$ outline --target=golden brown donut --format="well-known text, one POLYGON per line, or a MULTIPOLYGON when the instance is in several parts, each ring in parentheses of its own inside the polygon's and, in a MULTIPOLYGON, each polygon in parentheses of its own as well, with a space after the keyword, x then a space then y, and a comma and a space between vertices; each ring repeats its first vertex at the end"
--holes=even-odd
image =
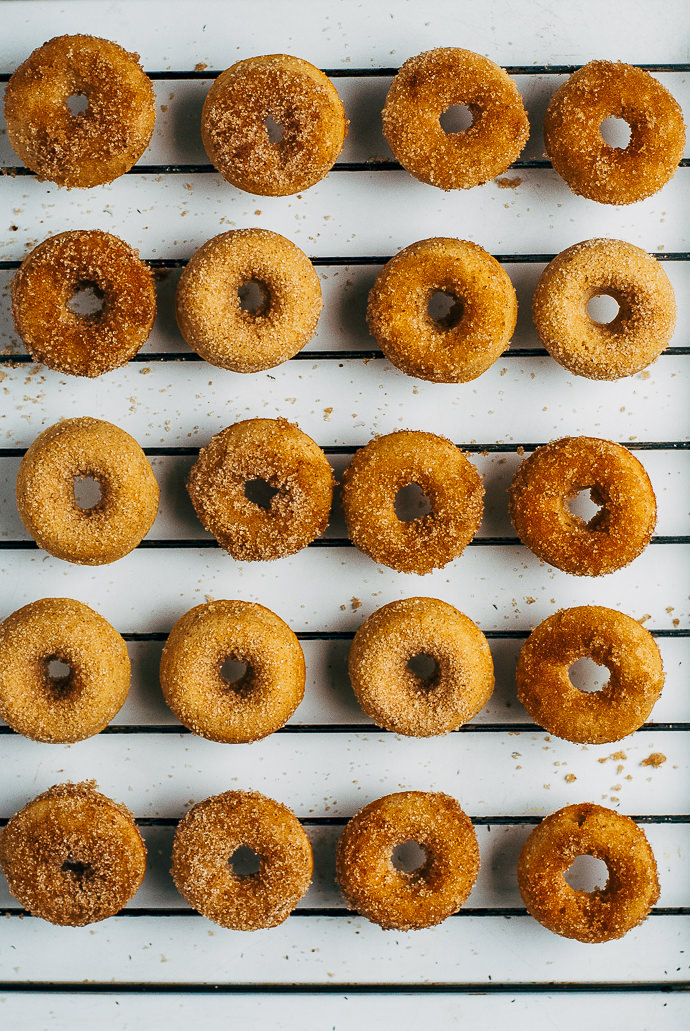
POLYGON ((143 879, 146 860, 146 848, 129 810, 96 791, 92 783, 60 783, 32 800, 10 820, 0 835, 0 866, 8 882, 10 892, 31 914, 58 925, 81 926, 114 916, 133 897, 143 879))
POLYGON ((614 380, 638 372, 654 361, 669 344, 674 330, 676 313, 675 295, 670 282, 660 263, 640 248, 620 240, 593 239, 572 246, 555 257, 541 274, 533 299, 533 317, 540 339, 553 358, 574 374, 597 380, 614 380), (586 311, 589 300, 602 294, 613 297, 621 308, 610 323, 599 323, 586 311))
POLYGON ((121 558, 138 545, 150 528, 157 514, 159 490, 152 468, 137 442, 123 430, 113 424, 89 417, 62 420, 43 431, 29 447, 20 465, 16 485, 17 506, 22 521, 39 546, 58 558, 75 563, 89 565, 107 564, 121 558), (100 500, 91 508, 80 508, 75 498, 75 480, 80 477, 93 478, 102 490, 100 500))
POLYGON ((521 651, 516 672, 518 697, 534 720, 552 734, 573 742, 596 744, 620 740, 644 724, 662 690, 664 675, 660 652, 651 634, 635 620, 619 611, 599 606, 580 606, 555 612, 533 630, 521 651), (579 691, 569 679, 569 669, 578 660, 587 657, 609 669, 610 678, 605 686, 594 692, 579 691))
POLYGON ((435 382, 466 382, 476 378, 489 368, 508 345, 517 321, 517 299, 509 277, 497 260, 474 243, 448 238, 434 238, 411 244, 384 265, 369 295, 367 314, 368 328, 388 359, 406 374, 435 382), (429 315, 429 303, 436 292, 442 292, 453 298, 454 304, 447 316, 437 319, 429 315))
POLYGON ((422 53, 406 61, 393 80, 383 111, 383 131, 395 157, 411 175, 421 181, 445 190, 471 188, 484 183, 503 173, 520 154, 529 137, 529 125, 520 94, 512 80, 503 69, 485 57, 467 50, 450 47, 443 47, 422 53), (472 124, 465 131, 446 133, 440 123, 441 115, 453 105, 467 105, 472 116, 472 124))
POLYGON ((629 564, 641 553, 651 540, 656 521, 656 502, 654 492, 644 467, 624 446, 610 441, 583 436, 563 438, 538 448, 520 465, 509 491, 511 519, 521 541, 541 559, 566 572, 577 575, 598 576, 608 574, 629 564), (589 489, 592 501, 602 507, 588 522, 571 513, 566 502, 589 489))
POLYGON ((545 818, 530 834, 520 854, 517 870, 519 889, 529 913, 545 927, 556 934, 588 943, 604 942, 621 937, 634 927, 642 923, 659 897, 659 886, 654 855, 643 830, 628 817, 607 808, 590 803, 568 805, 545 818), (573 889, 564 878, 574 860, 583 854, 604 861, 609 871, 606 886, 589 892, 573 889))
POLYGON ((55 37, 34 51, 10 78, 5 95, 5 112, 9 140, 19 157, 42 180, 46 179, 66 187, 91 187, 112 181, 130 169, 144 152, 152 135, 155 119, 154 89, 138 62, 140 55, 129 53, 116 43, 88 35, 78 34, 55 37), (88 103, 86 109, 73 115, 67 102, 73 96, 86 96, 88 103))
POLYGON ((325 455, 314 441, 293 424, 283 419, 250 419, 235 424, 216 434, 201 452, 189 475, 188 491, 199 519, 204 526, 235 559, 244 561, 270 560, 293 554, 305 547, 325 530, 328 523, 333 491, 333 474, 325 455), (256 480, 264 481, 277 491, 266 509, 248 499, 245 487, 256 480))
POLYGON ((130 663, 125 642, 107 620, 83 603, 67 598, 45 598, 20 608, 0 623, 0 717, 17 732, 38 741, 62 743, 80 741, 100 732, 113 718, 123 705, 130 686, 130 663), (61 677, 51 676, 49 666, 55 660, 67 665, 70 671, 61 677))
POLYGON ((268 608, 255 603, 221 600, 196 606, 177 621, 163 650, 160 668, 160 682, 166 702, 181 722, 195 733, 215 741, 235 743, 251 742, 267 736, 285 724, 302 700, 305 683, 305 661, 299 641, 284 621, 268 608), (238 680, 231 682, 223 677, 222 668, 227 659, 246 664, 247 670, 238 680))
POLYGON ((672 177, 683 154, 685 139, 685 130, 681 108, 669 92, 645 70, 622 62, 594 60, 574 72, 554 94, 546 110, 544 121, 544 141, 554 168, 574 193, 601 203, 614 204, 630 204, 657 193, 672 177), (602 123, 610 117, 623 119, 630 127, 630 139, 626 148, 611 147, 604 140, 600 131, 602 123))
POLYGON ((226 928, 248 931, 277 926, 287 918, 308 889, 313 871, 313 860, 311 846, 304 830, 292 811, 282 804, 257 792, 243 791, 227 791, 196 804, 179 824, 174 838, 171 871, 177 889, 189 904, 204 916, 226 928), (259 855, 260 863, 258 872, 247 875, 237 875, 230 860, 239 848, 249 848, 259 855))
POLYGON ((385 929, 410 930, 436 925, 461 908, 471 891, 479 870, 479 848, 472 823, 454 798, 439 792, 405 791, 383 797, 364 807, 346 825, 337 848, 337 878, 350 907, 385 929), (392 860, 395 847, 409 841, 415 841, 426 853, 423 865, 410 873, 397 869, 392 860))
POLYGON ((225 179, 238 188, 257 195, 280 196, 297 193, 315 184, 329 172, 341 151, 347 129, 345 113, 336 89, 325 74, 306 61, 282 54, 252 57, 239 62, 222 73, 211 86, 203 106, 201 127, 203 144, 211 161, 225 179), (270 119, 282 128, 282 137, 279 142, 271 143, 266 122, 270 119))
POLYGON ((304 347, 315 331, 322 305, 320 283, 313 266, 305 254, 288 239, 268 230, 247 229, 227 232, 210 240, 197 250, 182 273, 176 293, 176 315, 179 328, 187 343, 210 364, 241 373, 251 373, 274 367, 290 358, 304 347), (256 311, 242 310, 239 291, 252 282, 258 284, 262 294, 261 304, 256 311))
POLYGON ((448 603, 432 598, 416 597, 390 603, 377 610, 364 622, 355 635, 349 654, 349 674, 353 689, 363 710, 376 724, 399 734, 422 737, 444 734, 456 729, 472 719, 488 701, 494 689, 493 661, 486 639, 474 622, 448 603), (410 660, 421 655, 433 658, 436 668, 429 677, 423 678, 409 667, 410 660))
POLYGON ((52 369, 70 375, 94 377, 120 367, 136 354, 149 336, 156 313, 156 295, 151 272, 129 245, 109 233, 94 230, 64 232, 42 242, 27 255, 11 283, 12 313, 16 330, 32 357, 52 369), (84 315, 69 309, 69 303, 77 291, 90 286, 102 300, 102 310, 84 315))
POLYGON ((354 544, 376 561, 402 572, 427 573, 446 564, 459 556, 476 532, 482 517, 484 492, 480 475, 458 447, 445 438, 428 432, 404 430, 376 438, 356 452, 344 474, 341 500, 349 534, 354 544), (408 522, 399 519, 394 508, 399 489, 413 483, 419 485, 431 504, 430 513, 408 522))

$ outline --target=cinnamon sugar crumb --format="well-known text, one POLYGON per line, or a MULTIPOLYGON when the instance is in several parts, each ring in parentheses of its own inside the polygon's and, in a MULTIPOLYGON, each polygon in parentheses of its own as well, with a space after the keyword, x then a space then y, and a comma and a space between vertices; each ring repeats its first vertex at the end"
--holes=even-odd
POLYGON ((643 766, 652 766, 650 767, 658 768, 666 762, 667 758, 663 753, 656 752, 650 754, 648 757, 641 761, 640 765, 643 766))

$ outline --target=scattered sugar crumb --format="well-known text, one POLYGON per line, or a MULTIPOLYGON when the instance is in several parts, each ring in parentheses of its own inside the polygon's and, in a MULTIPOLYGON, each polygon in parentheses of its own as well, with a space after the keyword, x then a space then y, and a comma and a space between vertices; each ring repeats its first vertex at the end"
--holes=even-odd
POLYGON ((567 773, 564 778, 567 783, 573 783, 577 779, 575 774, 571 773, 567 773))
POLYGON ((505 176, 503 177, 498 177, 495 181, 500 189, 516 189, 523 181, 521 177, 509 177, 505 176))
POLYGON ((203 62, 198 62, 195 66, 194 70, 197 72, 201 72, 207 69, 208 68, 208 64, 203 62))
POLYGON ((362 603, 359 598, 355 597, 351 597, 351 607, 354 612, 361 607, 362 603))
POLYGON ((650 766, 656 768, 658 768, 666 762, 667 758, 663 753, 655 752, 650 754, 647 758, 643 759, 640 764, 642 766, 650 766))

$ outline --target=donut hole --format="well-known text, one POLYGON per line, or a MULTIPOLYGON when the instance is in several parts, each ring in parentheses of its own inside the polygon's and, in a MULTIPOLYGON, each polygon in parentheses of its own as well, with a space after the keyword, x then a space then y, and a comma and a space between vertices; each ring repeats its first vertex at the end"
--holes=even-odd
POLYGON ((240 310, 253 318, 257 318, 266 314, 270 306, 270 292, 266 284, 259 280, 252 278, 241 282, 238 288, 238 294, 240 310))
POLYGON ((585 487, 566 500, 567 507, 572 517, 577 521, 584 522, 589 528, 593 528, 602 513, 602 502, 595 487, 585 487))
POLYGON ((277 145, 283 142, 285 128, 281 123, 277 121, 269 114, 264 121, 264 125, 271 145, 277 145))
POLYGON ((625 119, 614 116, 610 116, 603 120, 599 127, 599 131, 604 142, 611 148, 623 150, 627 149, 631 139, 631 126, 625 119))
POLYGON ((74 684, 72 675, 73 671, 69 664, 64 661, 64 657, 52 653, 44 659, 44 671, 50 696, 54 699, 64 699, 68 697, 74 684))
POLYGON ((565 874, 565 880, 573 890, 589 893, 604 889, 607 885, 609 873, 606 863, 602 860, 588 854, 584 854, 576 857, 565 874))
POLYGON ((91 511, 97 508, 103 499, 103 492, 101 484, 95 477, 87 475, 78 475, 74 477, 73 491, 75 502, 79 508, 85 511, 91 511))
POLYGON ((247 845, 240 845, 232 854, 228 860, 228 864, 234 877, 243 878, 254 876, 259 872, 261 865, 261 855, 247 845))
POLYGON ((574 662, 568 670, 568 676, 572 685, 579 691, 585 693, 595 693, 604 689, 609 679, 609 672, 605 667, 589 657, 582 657, 574 662))
POLYGON ((401 487, 396 494, 394 504, 395 515, 402 522, 412 522, 431 513, 432 509, 431 502, 421 486, 416 481, 401 487))
POLYGON ((442 130, 448 135, 453 135, 465 132, 474 124, 475 118, 471 108, 465 104, 456 104, 450 106, 442 112, 439 119, 442 130))
POLYGON ((77 91, 69 96, 66 101, 67 106, 73 118, 77 118, 85 112, 89 103, 87 95, 85 93, 77 91))
POLYGON ((224 682, 235 691, 246 685, 250 669, 247 663, 232 656, 228 656, 220 663, 220 674, 224 682))
POLYGON ((69 873, 78 881, 80 881, 88 876, 92 871, 92 866, 88 863, 84 863, 69 856, 61 865, 61 871, 69 873))
POLYGON ((423 846, 417 841, 411 839, 402 842, 395 846, 391 855, 391 862, 394 868, 400 872, 409 875, 417 873, 423 868, 427 861, 428 855, 423 846))
POLYGON ((59 681, 67 679, 71 672, 70 666, 57 657, 53 656, 46 661, 48 675, 51 680, 55 681, 59 681))
POLYGON ((246 482, 245 487, 245 497, 253 504, 268 512, 271 508, 274 497, 280 493, 279 488, 273 487, 269 482, 262 478, 256 478, 246 482))
POLYGON ((588 317, 595 323, 599 325, 608 325, 614 322, 621 312, 621 306, 617 298, 611 294, 602 292, 592 296, 586 305, 588 317))
POLYGON ((438 671, 438 665, 434 657, 427 653, 420 653, 410 657, 407 662, 407 669, 413 676, 418 681, 424 686, 430 686, 436 678, 438 671))
POLYGON ((94 321, 100 317, 105 305, 104 294, 96 282, 85 280, 74 283, 72 295, 67 303, 67 309, 73 314, 81 317, 86 320, 94 321))
POLYGON ((439 289, 432 292, 429 298, 427 309, 430 319, 436 324, 439 329, 446 330, 453 328, 462 321, 464 306, 462 300, 450 290, 439 289))

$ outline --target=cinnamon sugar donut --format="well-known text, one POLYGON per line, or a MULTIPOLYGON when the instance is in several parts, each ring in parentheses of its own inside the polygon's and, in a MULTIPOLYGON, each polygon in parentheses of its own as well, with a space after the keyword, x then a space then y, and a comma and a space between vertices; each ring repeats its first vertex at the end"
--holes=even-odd
POLYGON ((247 229, 232 231, 215 237, 198 249, 183 272, 176 292, 176 311, 178 326, 187 343, 210 364, 241 373, 251 373, 274 367, 290 358, 304 347, 315 331, 322 305, 320 283, 313 266, 305 254, 286 238, 268 230, 247 229), (257 284, 263 296, 256 311, 242 310, 239 292, 250 283, 257 284))
POLYGON ((80 741, 100 732, 113 718, 124 704, 130 685, 130 663, 125 642, 117 631, 103 617, 83 603, 67 598, 45 598, 20 608, 0 623, 0 717, 17 732, 38 741, 63 743, 80 741), (51 676, 50 663, 56 660, 68 666, 68 672, 61 676, 51 676))
POLYGON ((181 722, 195 733, 215 741, 235 743, 250 742, 263 738, 285 724, 299 704, 304 694, 305 676, 304 657, 298 639, 283 620, 262 605, 241 601, 213 601, 193 608, 176 622, 163 650, 160 668, 160 682, 166 702, 181 722), (223 664, 229 660, 246 664, 246 672, 236 681, 229 682, 222 673, 223 664))
POLYGON ((293 554, 305 547, 325 530, 329 518, 333 487, 333 474, 325 455, 314 441, 293 424, 283 419, 250 419, 235 424, 216 434, 201 452, 188 477, 188 491, 197 514, 203 525, 235 559, 243 561, 270 560, 293 554), (267 509, 250 500, 246 492, 247 485, 261 479, 276 491, 267 509))
POLYGON ((465 382, 475 379, 493 364, 509 343, 517 321, 517 299, 510 279, 500 264, 482 248, 473 243, 450 238, 433 238, 412 244, 400 252, 385 265, 369 294, 367 318, 370 331, 388 359, 406 374, 435 382, 465 382), (429 303, 438 291, 453 298, 453 306, 447 316, 439 319, 429 315, 429 303))
POLYGON ((94 230, 64 232, 42 242, 27 255, 11 283, 12 313, 16 330, 32 357, 52 369, 69 375, 95 377, 119 368, 138 352, 149 336, 156 313, 156 295, 151 273, 135 251, 119 238, 108 233, 94 230), (70 300, 83 287, 91 287, 102 300, 102 310, 82 315, 70 309, 70 300))
POLYGON ((517 870, 519 889, 529 913, 549 930, 564 937, 587 943, 603 942, 619 938, 644 921, 660 896, 655 858, 644 832, 633 820, 610 809, 591 803, 568 805, 545 818, 530 834, 520 854, 517 870), (605 886, 589 892, 573 889, 564 877, 574 861, 582 855, 592 856, 606 863, 609 877, 605 886))
POLYGON ((503 173, 520 154, 529 137, 529 124, 520 95, 513 81, 502 68, 481 55, 460 48, 444 47, 421 53, 405 62, 392 82, 383 111, 383 131, 394 155, 411 175, 421 181, 445 190, 471 188, 484 183, 503 173), (467 105, 472 116, 472 124, 465 131, 446 133, 440 123, 441 115, 453 105, 467 105))
POLYGON ((541 559, 566 572, 577 575, 598 576, 608 574, 629 564, 641 553, 651 540, 656 521, 656 500, 648 475, 639 461, 622 445, 602 439, 587 437, 567 437, 537 448, 521 465, 509 490, 511 519, 521 541, 541 559), (570 512, 567 502, 588 488, 593 502, 602 507, 588 523, 570 512))
POLYGON ((275 54, 250 58, 239 62, 222 73, 211 86, 203 106, 201 127, 203 144, 211 161, 225 179, 238 188, 257 195, 280 196, 297 193, 315 184, 329 172, 341 151, 347 129, 347 123, 342 103, 335 88, 327 76, 308 62, 288 55, 275 54), (282 138, 277 142, 271 143, 266 122, 271 119, 282 128, 282 138))
POLYGON ((490 698, 494 687, 493 661, 486 639, 474 622, 451 605, 437 599, 418 597, 390 603, 375 611, 356 632, 349 654, 349 674, 353 689, 363 710, 376 724, 399 734, 422 737, 444 734, 457 729, 475 716, 490 698), (422 677, 409 666, 410 660, 423 655, 434 660, 435 668, 429 677, 422 677))
POLYGON ((152 468, 138 443, 122 429, 108 422, 88 417, 62 420, 43 431, 29 447, 20 465, 16 485, 17 506, 22 521, 39 546, 58 558, 78 564, 99 565, 116 561, 137 546, 150 528, 157 514, 159 490, 152 468), (95 479, 101 490, 100 500, 91 508, 81 508, 75 499, 75 480, 82 477, 95 479))
POLYGON ((676 307, 673 288, 660 263, 640 248, 623 241, 603 239, 592 239, 569 247, 554 258, 541 274, 533 299, 533 317, 540 339, 553 358, 574 374, 597 380, 613 380, 639 372, 657 358, 670 342, 675 325, 676 307), (621 308, 610 323, 599 323, 586 311, 589 300, 600 295, 612 296, 621 308))
POLYGON ((436 925, 461 908, 471 891, 479 871, 479 848, 472 823, 454 798, 439 792, 405 791, 380 798, 360 810, 346 825, 337 848, 337 878, 350 907, 385 929, 410 930, 436 925), (393 862, 394 848, 409 841, 415 841, 426 853, 423 865, 411 872, 397 869, 393 862))
POLYGON ((19 157, 42 180, 46 179, 66 187, 91 187, 112 181, 130 169, 144 152, 152 135, 155 119, 155 105, 152 85, 138 63, 139 56, 128 52, 114 42, 87 35, 78 34, 55 37, 34 51, 10 78, 5 95, 5 112, 9 140, 19 157), (73 115, 67 102, 73 96, 86 96, 88 103, 86 109, 73 115))
POLYGON ((681 108, 669 92, 645 70, 625 63, 595 60, 574 72, 554 94, 546 110, 544 121, 544 137, 546 148, 555 170, 575 193, 600 203, 615 204, 630 204, 650 196, 659 190, 672 178, 683 155, 685 132, 681 108), (610 117, 623 119, 630 126, 630 139, 626 148, 610 147, 601 136, 601 124, 610 117))
POLYGON ((664 674, 660 652, 651 634, 635 620, 621 612, 600 606, 579 606, 554 613, 533 630, 521 651, 516 672, 518 697, 534 720, 552 734, 573 742, 597 744, 619 740, 641 727, 649 716, 664 684, 664 674), (586 657, 609 669, 610 678, 604 687, 594 692, 579 691, 569 679, 569 669, 576 661, 586 657))
POLYGON ((61 926, 81 926, 103 920, 116 914, 134 895, 142 881, 145 869, 146 848, 129 810, 96 791, 91 783, 61 783, 35 798, 11 819, 0 835, 0 866, 8 882, 10 893, 33 915, 61 926))
POLYGON ((402 430, 376 438, 356 452, 344 474, 341 499, 349 534, 354 544, 376 561, 400 571, 424 574, 441 567, 459 556, 476 532, 482 517, 484 492, 480 475, 458 447, 446 438, 421 431, 402 430), (398 519, 394 506, 399 489, 414 483, 419 485, 431 504, 431 512, 408 522, 398 519))
POLYGON ((257 792, 243 791, 228 791, 204 800, 193 807, 179 824, 175 834, 172 857, 172 875, 177 889, 190 905, 208 919, 226 928, 248 931, 277 926, 287 918, 308 889, 313 871, 312 851, 306 833, 293 813, 284 805, 257 792), (233 856, 241 847, 253 850, 259 856, 259 870, 252 874, 236 874, 232 862, 233 856))

